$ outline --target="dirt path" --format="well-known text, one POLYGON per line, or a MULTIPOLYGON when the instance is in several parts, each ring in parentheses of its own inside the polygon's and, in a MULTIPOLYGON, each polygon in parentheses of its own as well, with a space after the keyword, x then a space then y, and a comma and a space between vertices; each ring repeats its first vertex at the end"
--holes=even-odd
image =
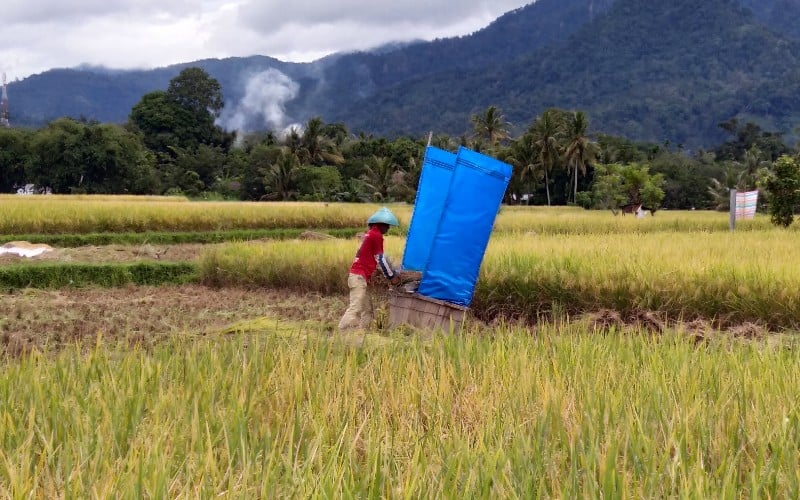
POLYGON ((159 260, 166 261, 193 261, 198 259, 203 251, 214 246, 210 244, 146 245, 123 245, 89 246, 70 248, 57 248, 34 257, 22 257, 12 254, 6 254, 0 255, 0 265, 18 263, 55 262, 88 262, 93 263, 147 261, 159 260))

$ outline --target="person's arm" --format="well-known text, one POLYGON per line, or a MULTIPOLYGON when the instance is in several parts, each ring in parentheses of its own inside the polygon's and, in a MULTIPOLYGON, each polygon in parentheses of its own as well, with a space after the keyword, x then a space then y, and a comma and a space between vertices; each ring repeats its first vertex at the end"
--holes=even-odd
POLYGON ((387 279, 392 280, 397 276, 397 274, 392 267, 387 257, 382 253, 375 255, 378 266, 381 270, 381 271, 387 279))
POLYGON ((393 282, 399 277, 392 267, 388 259, 383 252, 383 243, 382 238, 375 241, 374 254, 378 267, 387 279, 393 282))

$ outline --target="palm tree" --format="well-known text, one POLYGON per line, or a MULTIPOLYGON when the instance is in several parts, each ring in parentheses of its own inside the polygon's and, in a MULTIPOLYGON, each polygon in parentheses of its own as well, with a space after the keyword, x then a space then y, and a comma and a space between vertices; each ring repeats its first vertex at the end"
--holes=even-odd
POLYGON ((292 183, 294 182, 298 163, 296 156, 287 148, 282 148, 276 158, 267 169, 265 177, 265 184, 271 187, 280 200, 286 200, 290 198, 292 183))
POLYGON ((506 120, 500 109, 494 106, 490 106, 481 114, 474 115, 470 118, 474 129, 474 138, 485 139, 488 143, 490 148, 494 148, 500 142, 506 140, 510 137, 509 130, 510 123, 506 120))
POLYGON ((772 164, 765 160, 761 151, 757 146, 753 146, 750 150, 745 151, 742 163, 743 169, 739 176, 737 185, 737 189, 745 191, 756 188, 759 175, 759 171, 763 168, 769 168, 772 164))
POLYGON ((737 179, 735 164, 727 163, 724 170, 722 180, 711 178, 711 184, 707 190, 712 200, 713 209, 723 211, 729 210, 730 204, 730 190, 736 187, 737 179))
POLYGON ((579 111, 572 114, 568 119, 566 125, 566 144, 564 150, 564 159, 567 166, 573 174, 574 178, 573 203, 577 198, 578 175, 581 174, 586 175, 586 171, 587 165, 595 161, 599 152, 598 146, 587 137, 586 133, 588 126, 588 121, 584 112, 579 111))
POLYGON ((364 173, 361 178, 367 188, 371 191, 374 201, 380 201, 387 198, 389 190, 393 183, 393 177, 396 171, 400 170, 398 166, 392 163, 391 159, 387 157, 380 157, 373 155, 367 162, 364 167, 364 173))
POLYGON ((524 188, 528 185, 528 192, 533 191, 538 181, 542 179, 543 171, 539 169, 538 160, 539 154, 537 149, 533 142, 533 135, 529 132, 524 134, 513 142, 502 159, 515 167, 513 171, 512 180, 513 184, 520 188, 524 188), (533 189, 530 189, 532 183, 533 189))
POLYGON ((320 117, 314 117, 308 121, 300 141, 299 159, 302 163, 306 163, 316 165, 330 164, 337 165, 344 163, 344 159, 334 139, 325 134, 325 126, 320 117))
POLYGON ((297 128, 293 126, 288 131, 282 141, 283 146, 300 162, 303 154, 303 147, 302 138, 297 128))
POLYGON ((537 163, 544 172, 548 206, 552 205, 549 190, 549 174, 553 169, 559 160, 561 152, 560 140, 563 135, 563 124, 558 118, 558 113, 554 110, 548 110, 543 113, 541 117, 537 118, 530 130, 532 137, 533 144, 536 146, 538 153, 537 163))

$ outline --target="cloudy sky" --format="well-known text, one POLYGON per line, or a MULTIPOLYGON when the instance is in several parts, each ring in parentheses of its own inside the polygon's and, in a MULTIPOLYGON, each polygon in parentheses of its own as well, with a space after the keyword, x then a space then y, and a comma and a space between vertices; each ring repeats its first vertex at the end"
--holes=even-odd
POLYGON ((219 58, 232 56, 267 55, 288 61, 310 61, 334 52, 371 48, 386 42, 398 40, 427 39, 467 34, 481 28, 505 12, 523 6, 531 0, 74 0, 3 0, 0 5, 0 71, 8 74, 9 81, 53 68, 74 67, 82 64, 101 65, 118 69, 149 68, 206 58, 219 58))

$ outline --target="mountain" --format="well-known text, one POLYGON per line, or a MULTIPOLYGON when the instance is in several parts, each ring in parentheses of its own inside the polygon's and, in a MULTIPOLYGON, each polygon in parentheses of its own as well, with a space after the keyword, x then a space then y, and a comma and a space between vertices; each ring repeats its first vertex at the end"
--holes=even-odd
POLYGON ((494 104, 504 109, 511 122, 525 126, 538 114, 550 106, 585 110, 598 130, 642 140, 668 141, 694 146, 713 144, 724 138, 716 125, 734 116, 761 121, 766 127, 787 131, 800 123, 800 43, 773 32, 734 0, 673 0, 669 3, 646 0, 617 0, 609 10, 582 26, 567 41, 525 54, 511 63, 492 65, 476 73, 454 70, 388 87, 365 100, 352 111, 333 116, 334 120, 346 117, 354 128, 372 130, 385 134, 408 133, 431 129, 465 130, 470 115, 494 104))
POLYGON ((282 126, 320 115, 327 121, 344 121, 351 130, 390 135, 399 133, 420 134, 430 130, 459 134, 469 129, 469 115, 498 104, 520 131, 548 106, 586 110, 596 131, 624 135, 637 140, 668 140, 690 146, 713 146, 723 138, 717 124, 733 117, 757 121, 766 129, 790 131, 800 122, 800 28, 792 21, 800 16, 800 0, 670 0, 541 0, 503 15, 485 28, 467 36, 423 42, 388 44, 372 51, 333 55, 311 63, 293 64, 262 56, 199 61, 152 70, 118 71, 89 68, 52 70, 9 85, 13 123, 35 125, 66 115, 121 123, 145 93, 166 88, 170 79, 189 66, 201 66, 222 84, 228 118, 237 113, 246 115, 233 121, 251 127, 282 126), (271 110, 263 116, 242 107, 246 101, 271 110))
POLYGON ((133 106, 148 92, 166 89, 170 80, 187 67, 196 66, 202 67, 219 81, 226 96, 234 101, 241 99, 242 91, 236 92, 241 86, 239 80, 241 75, 273 68, 297 78, 304 78, 310 65, 286 63, 270 57, 255 56, 247 58, 209 59, 150 70, 119 71, 104 68, 56 69, 32 76, 18 82, 9 82, 8 87, 12 123, 37 126, 61 116, 84 117, 104 122, 124 122, 133 106))
POLYGON ((291 113, 302 116, 317 114, 328 117, 345 117, 348 109, 384 90, 405 82, 431 77, 450 70, 469 70, 512 61, 520 55, 565 40, 581 26, 610 7, 614 0, 539 0, 534 3, 506 13, 485 28, 470 35, 413 44, 394 51, 377 53, 361 52, 332 57, 323 66, 321 79, 301 97, 286 108, 291 113))
POLYGON ((39 125, 61 116, 83 116, 101 121, 124 122, 133 106, 146 92, 166 88, 170 79, 187 66, 200 66, 221 83, 227 104, 231 105, 240 102, 253 75, 272 69, 280 71, 300 85, 297 96, 285 103, 289 121, 299 122, 315 115, 328 116, 387 86, 453 68, 477 68, 489 63, 512 60, 520 54, 564 39, 582 24, 609 7, 614 0, 540 0, 535 3, 505 14, 483 29, 468 36, 392 46, 388 44, 372 51, 333 55, 308 64, 293 64, 262 56, 217 60, 211 59, 150 70, 120 72, 94 68, 52 70, 9 84, 14 124, 39 125))

